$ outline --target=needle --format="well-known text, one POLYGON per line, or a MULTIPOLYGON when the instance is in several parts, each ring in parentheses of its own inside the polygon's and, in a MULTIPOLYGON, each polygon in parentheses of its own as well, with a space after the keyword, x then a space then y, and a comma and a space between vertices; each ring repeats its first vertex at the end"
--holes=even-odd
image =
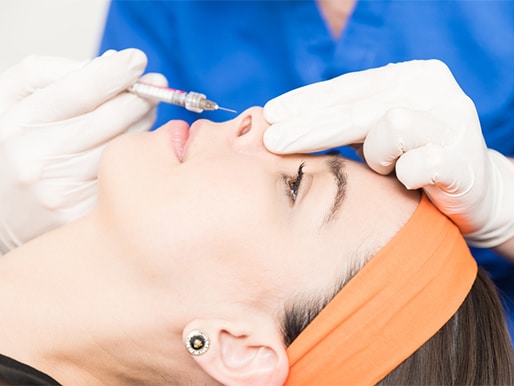
POLYGON ((237 113, 237 111, 232 109, 221 107, 219 105, 217 109, 230 112, 235 113, 237 113))

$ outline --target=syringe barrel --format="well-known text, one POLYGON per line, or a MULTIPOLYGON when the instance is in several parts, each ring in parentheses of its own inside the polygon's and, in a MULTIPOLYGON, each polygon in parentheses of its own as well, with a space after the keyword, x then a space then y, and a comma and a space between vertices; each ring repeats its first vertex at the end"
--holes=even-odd
POLYGON ((128 90, 142 97, 156 100, 173 104, 185 107, 185 102, 187 93, 179 90, 176 90, 164 87, 160 87, 153 85, 138 82, 131 86, 128 90))
POLYGON ((206 99, 206 95, 192 91, 190 92, 186 92, 165 87, 161 87, 140 82, 137 82, 128 89, 130 91, 142 97, 181 106, 190 111, 200 113, 206 110, 214 110, 218 108, 217 104, 206 99))

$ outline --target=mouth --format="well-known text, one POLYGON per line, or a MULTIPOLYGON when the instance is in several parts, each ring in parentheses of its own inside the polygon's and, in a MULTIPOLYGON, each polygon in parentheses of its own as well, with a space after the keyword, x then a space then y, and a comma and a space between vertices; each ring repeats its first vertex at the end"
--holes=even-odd
POLYGON ((189 125, 187 122, 179 120, 175 120, 168 122, 167 127, 170 137, 172 147, 179 161, 183 163, 184 156, 184 152, 185 146, 189 136, 189 125))

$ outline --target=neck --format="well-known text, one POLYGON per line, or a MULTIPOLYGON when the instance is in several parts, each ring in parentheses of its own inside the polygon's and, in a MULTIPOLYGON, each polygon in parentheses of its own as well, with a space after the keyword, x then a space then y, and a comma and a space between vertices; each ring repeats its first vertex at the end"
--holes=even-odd
POLYGON ((113 243, 116 238, 108 227, 99 225, 91 216, 80 221, 49 233, 11 252, 0 259, 0 311, 2 327, 0 331, 0 352, 32 366, 48 374, 63 384, 115 384, 141 381, 141 374, 148 383, 148 373, 159 376, 154 383, 163 382, 161 369, 156 364, 170 366, 169 358, 180 358, 185 352, 180 343, 180 329, 173 328, 181 323, 172 317, 180 313, 162 309, 162 293, 143 279, 135 264, 126 263, 131 252, 123 250, 122 243, 113 243), (146 371, 145 363, 152 365, 153 372, 146 371))
POLYGON ((322 15, 333 38, 335 39, 339 38, 346 24, 349 17, 353 11, 356 1, 357 0, 317 0, 318 7, 322 15))

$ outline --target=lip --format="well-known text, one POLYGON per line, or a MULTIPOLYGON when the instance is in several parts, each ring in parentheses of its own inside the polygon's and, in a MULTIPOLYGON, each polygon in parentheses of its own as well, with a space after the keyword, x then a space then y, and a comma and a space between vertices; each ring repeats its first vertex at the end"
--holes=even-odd
POLYGON ((183 162, 184 155, 184 151, 187 141, 189 137, 189 131, 190 127, 188 123, 184 121, 180 120, 172 120, 167 123, 167 131, 169 135, 171 146, 175 154, 180 162, 183 162))

